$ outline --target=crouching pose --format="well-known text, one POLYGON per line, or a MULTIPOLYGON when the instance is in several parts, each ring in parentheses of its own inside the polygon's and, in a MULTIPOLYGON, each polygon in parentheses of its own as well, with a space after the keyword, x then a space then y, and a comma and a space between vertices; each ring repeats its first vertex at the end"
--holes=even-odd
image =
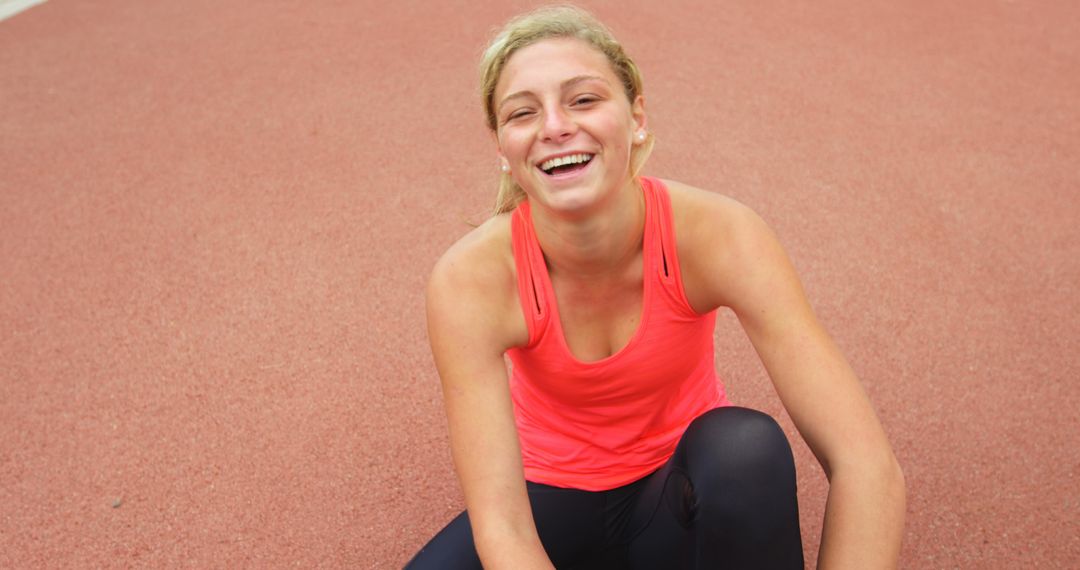
POLYGON ((409 569, 670 568, 804 568, 792 453, 782 430, 769 415, 731 405, 715 372, 713 335, 717 308, 734 311, 764 364, 788 413, 831 481, 818 564, 824 568, 885 568, 897 565, 905 501, 903 477, 881 427, 855 375, 812 312, 790 262, 772 232, 751 210, 729 198, 672 181, 638 175, 652 147, 639 70, 606 28, 580 9, 544 8, 510 21, 486 51, 482 63, 483 102, 502 173, 495 214, 449 249, 435 267, 428 288, 429 333, 444 392, 453 455, 467 508, 413 557, 409 569))

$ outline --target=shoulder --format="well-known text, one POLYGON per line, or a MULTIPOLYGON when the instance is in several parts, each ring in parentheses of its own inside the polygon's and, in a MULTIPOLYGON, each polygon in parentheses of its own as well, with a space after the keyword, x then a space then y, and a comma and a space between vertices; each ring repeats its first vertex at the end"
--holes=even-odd
POLYGON ((711 237, 754 229, 757 224, 762 223, 760 218, 752 209, 738 201, 723 194, 699 188, 673 180, 661 180, 668 189, 671 200, 675 229, 680 232, 688 234, 688 239, 699 237, 703 234, 711 237))
POLYGON ((681 271, 687 296, 694 308, 700 312, 731 304, 730 287, 750 271, 764 269, 760 262, 773 260, 781 251, 772 231, 760 216, 749 207, 729 196, 670 180, 663 180, 669 191, 681 271))
POLYGON ((516 291, 516 278, 512 248, 510 222, 511 213, 494 216, 470 231, 453 244, 433 266, 428 285, 428 294, 453 294, 463 301, 474 303, 497 297, 504 289, 510 292, 516 291))
MULTIPOLYGON (((438 321, 469 329, 460 331, 494 336, 497 342, 507 341, 507 348, 524 342, 518 342, 524 323, 517 296, 517 279, 512 247, 511 230, 511 213, 494 216, 470 231, 451 246, 434 265, 427 285, 428 324, 438 321)), ((527 330, 524 335, 527 342, 527 330)))

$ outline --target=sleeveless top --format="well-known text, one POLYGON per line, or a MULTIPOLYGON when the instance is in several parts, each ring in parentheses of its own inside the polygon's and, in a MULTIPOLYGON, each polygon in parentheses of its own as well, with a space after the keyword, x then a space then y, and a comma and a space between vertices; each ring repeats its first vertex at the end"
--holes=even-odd
POLYGON ((684 294, 675 244, 670 201, 666 187, 658 179, 641 177, 646 209, 643 242, 643 302, 639 328, 626 346, 613 355, 594 362, 582 362, 572 354, 565 339, 548 270, 533 228, 529 201, 523 201, 512 214, 512 239, 520 300, 530 335, 527 344, 506 351, 511 363, 510 385, 526 480, 549 485, 593 491, 609 490, 635 481, 658 469, 672 454, 687 425, 700 414, 716 407, 730 405, 714 369, 713 333, 716 313, 698 314, 690 306, 684 294))

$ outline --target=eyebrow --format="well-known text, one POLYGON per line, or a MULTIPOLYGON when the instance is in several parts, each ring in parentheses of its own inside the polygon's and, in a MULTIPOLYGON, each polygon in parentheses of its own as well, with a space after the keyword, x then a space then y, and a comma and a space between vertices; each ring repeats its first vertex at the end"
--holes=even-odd
MULTIPOLYGON (((569 87, 581 82, 593 80, 597 80, 607 84, 610 88, 610 83, 604 78, 600 76, 590 75, 580 75, 566 80, 561 83, 560 88, 564 90, 569 87)), ((504 97, 497 107, 497 111, 501 111, 502 107, 509 101, 513 99, 529 96, 533 93, 527 90, 522 90, 504 97)))

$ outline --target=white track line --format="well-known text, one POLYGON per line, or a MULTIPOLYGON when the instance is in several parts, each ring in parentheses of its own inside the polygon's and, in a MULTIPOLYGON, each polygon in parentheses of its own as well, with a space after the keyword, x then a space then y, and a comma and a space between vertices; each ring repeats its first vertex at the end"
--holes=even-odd
POLYGON ((0 21, 8 18, 22 11, 46 1, 47 0, 0 0, 0 21))

